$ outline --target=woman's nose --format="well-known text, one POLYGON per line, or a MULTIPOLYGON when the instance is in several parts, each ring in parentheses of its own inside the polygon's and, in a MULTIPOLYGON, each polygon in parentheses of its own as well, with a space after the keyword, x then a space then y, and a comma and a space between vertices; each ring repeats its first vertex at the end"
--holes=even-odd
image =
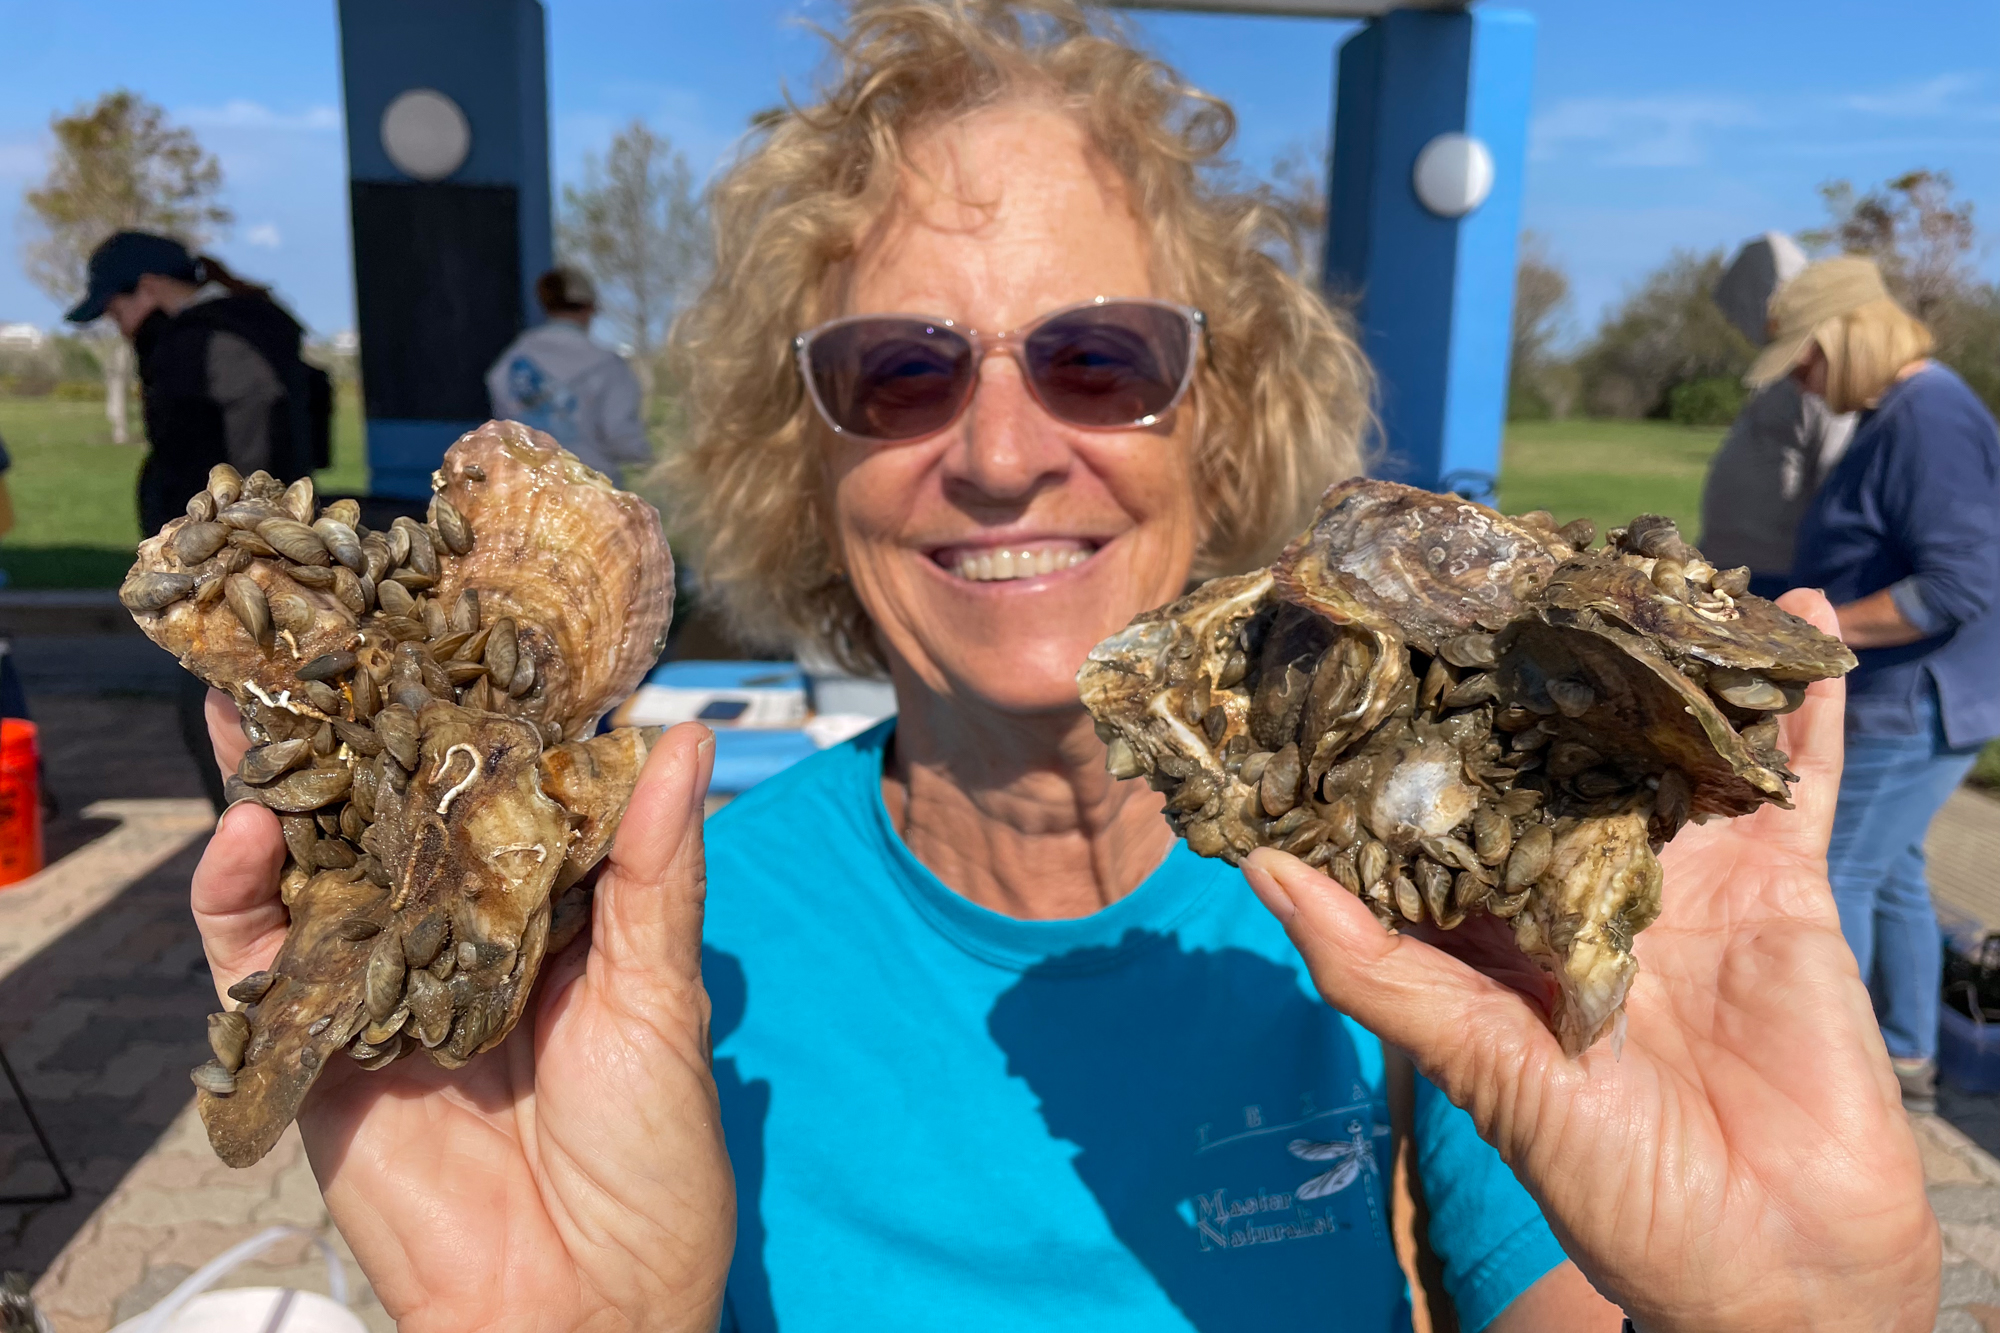
POLYGON ((947 457, 948 479, 991 500, 1019 501, 1068 469, 1073 455, 1060 427, 1035 400, 1013 358, 1002 353, 985 357, 973 399, 962 422, 959 441, 947 457))

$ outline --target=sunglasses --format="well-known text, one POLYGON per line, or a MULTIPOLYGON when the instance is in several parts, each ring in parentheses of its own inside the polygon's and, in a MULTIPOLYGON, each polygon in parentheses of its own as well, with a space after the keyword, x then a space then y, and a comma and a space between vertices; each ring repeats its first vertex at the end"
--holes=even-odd
POLYGON ((970 403, 984 356, 998 351, 1014 357, 1036 402, 1060 422, 1087 429, 1124 429, 1149 426, 1181 402, 1190 387, 1205 322, 1200 310, 1163 300, 1100 298, 1051 311, 1018 330, 984 335, 939 317, 894 314, 849 316, 816 326, 793 339, 798 365, 818 413, 835 432, 873 443, 904 442, 932 434, 953 424, 970 403))

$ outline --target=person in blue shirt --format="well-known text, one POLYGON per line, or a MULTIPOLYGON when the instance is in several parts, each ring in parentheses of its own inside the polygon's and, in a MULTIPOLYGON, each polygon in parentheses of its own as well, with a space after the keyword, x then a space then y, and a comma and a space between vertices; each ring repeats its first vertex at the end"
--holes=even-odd
POLYGON ((1848 679, 1846 756, 1828 868, 1844 932, 1875 995, 1884 1036, 1907 1103, 1914 1111, 1934 1109, 1941 969, 1938 929, 1925 872, 1923 844, 1934 816, 1971 767, 1982 744, 2000 729, 2000 434, 1990 413, 1955 373, 1930 359, 1931 333, 1892 300, 1874 264, 1850 255, 1814 265, 1773 296, 1772 318, 1779 331, 1751 373, 1759 379, 1789 374, 1837 411, 1863 411, 1851 446, 1815 497, 1800 526, 1793 582, 1821 589, 1836 607, 1842 636, 1860 660, 1848 679))
MULTIPOLYGON (((1229 112, 1065 0, 979 4, 857 4, 818 102, 772 119, 713 188, 717 277, 680 324, 691 434, 676 463, 674 528, 738 629, 889 675, 899 714, 701 818, 714 738, 688 723, 656 745, 600 880, 590 937, 547 964, 539 997, 502 1047, 449 1074, 413 1059, 359 1077, 345 1060, 318 1081, 299 1121, 331 1212, 400 1328, 1180 1333, 1271 1328, 1402 1333, 1421 1299, 1430 1328, 1614 1333, 1625 1310, 1646 1331, 1930 1327, 1941 1253, 1916 1150, 1827 891, 1821 863, 1838 749, 1839 683, 1819 685, 1784 723, 1800 805, 1690 830, 1666 852, 1665 913, 1642 941, 1626 1041, 1572 1061, 1517 992, 1446 951, 1474 938, 1385 934, 1363 903, 1295 859, 1262 851, 1241 871, 1180 846, 1149 787, 1113 779, 1074 680, 1091 646, 1204 574, 1265 561, 1329 481, 1357 470, 1370 382, 1349 330, 1270 253, 1286 236, 1263 202, 1209 169, 1229 139, 1229 112), (1427 1213, 1432 1271, 1395 1181, 1413 1165, 1427 1213)), ((276 820, 253 803, 222 820, 192 890, 218 982, 267 963, 284 933, 276 820)))

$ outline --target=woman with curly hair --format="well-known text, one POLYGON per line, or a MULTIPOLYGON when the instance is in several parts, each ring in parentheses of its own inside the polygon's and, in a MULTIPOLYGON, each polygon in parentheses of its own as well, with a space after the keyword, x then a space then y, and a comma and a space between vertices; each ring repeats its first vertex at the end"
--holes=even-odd
MULTIPOLYGON (((712 737, 687 724, 656 747, 598 888, 592 938, 551 963, 534 1013, 495 1054, 449 1074, 412 1060, 365 1078, 328 1071, 299 1119, 331 1211, 402 1329, 1403 1329, 1438 1276, 1463 1329, 1614 1331, 1622 1303, 1647 1329, 1906 1328, 1935 1297, 1939 1247, 1917 1162, 1818 868, 1839 734, 1836 686, 1788 719, 1803 812, 1695 831, 1670 856, 1667 916, 1647 934, 1623 1057, 1601 1048, 1572 1063, 1515 993, 1425 942, 1385 935, 1362 905, 1296 860, 1260 852, 1245 874, 1176 843, 1153 791, 1113 780, 1073 679, 1091 646, 1205 574, 1251 566, 1297 529, 1322 487, 1360 468, 1370 379, 1344 323, 1271 257, 1287 237, 1263 202, 1218 183, 1230 112, 1063 0, 858 3, 823 97, 773 123, 715 187, 716 276, 676 334, 694 405, 672 523, 739 632, 887 673, 901 705, 895 720, 759 786, 701 825, 712 737), (1418 1249, 1397 1182, 1418 1175, 1437 1269, 1397 1259, 1418 1249)), ((222 984, 267 961, 284 927, 272 880, 283 847, 269 812, 249 805, 224 820, 195 883, 195 907, 222 984)))

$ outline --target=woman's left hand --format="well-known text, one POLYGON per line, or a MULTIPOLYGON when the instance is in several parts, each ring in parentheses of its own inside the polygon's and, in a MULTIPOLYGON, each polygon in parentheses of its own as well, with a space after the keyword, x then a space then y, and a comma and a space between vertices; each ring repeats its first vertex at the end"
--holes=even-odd
MULTIPOLYGON (((1768 806, 1751 816, 1689 828, 1664 852, 1663 915, 1634 945, 1642 967, 1630 993, 1623 1056, 1603 1041, 1573 1061, 1517 993, 1432 945, 1384 931, 1361 901, 1290 856, 1260 850, 1246 867, 1252 886, 1286 926, 1326 1000, 1400 1048, 1477 1124, 1534 1195, 1565 1249, 1597 1287, 1648 1333, 1782 1329, 1930 1330, 1937 1310, 1941 1248, 1918 1153, 1866 992, 1839 925, 1824 865, 1842 763, 1843 684, 1835 679, 1811 686, 1804 706, 1781 720, 1782 744, 1799 776, 1793 811, 1768 806)), ((1782 604, 1831 633, 1835 617, 1822 596, 1793 591, 1782 604)))

